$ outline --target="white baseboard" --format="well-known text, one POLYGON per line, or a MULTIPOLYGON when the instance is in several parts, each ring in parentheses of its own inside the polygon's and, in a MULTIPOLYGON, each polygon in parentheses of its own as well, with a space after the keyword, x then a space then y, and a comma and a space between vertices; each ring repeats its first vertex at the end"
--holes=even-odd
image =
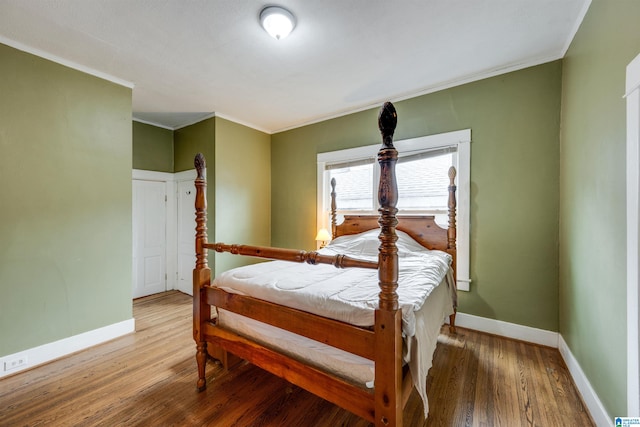
POLYGON ((576 386, 596 425, 600 427, 611 426, 614 418, 610 417, 577 361, 571 352, 568 346, 561 335, 559 335, 559 350, 566 364, 576 386))
POLYGON ((5 356, 0 357, 0 378, 31 368, 108 341, 133 332, 135 331, 135 318, 124 321, 76 335, 53 342, 5 356), (26 363, 22 364, 14 369, 5 370, 5 362, 8 363, 22 358, 26 363))
POLYGON ((458 312, 456 316, 456 325, 462 327, 501 336, 533 343, 550 347, 558 348, 558 333, 550 331, 511 323, 458 312))

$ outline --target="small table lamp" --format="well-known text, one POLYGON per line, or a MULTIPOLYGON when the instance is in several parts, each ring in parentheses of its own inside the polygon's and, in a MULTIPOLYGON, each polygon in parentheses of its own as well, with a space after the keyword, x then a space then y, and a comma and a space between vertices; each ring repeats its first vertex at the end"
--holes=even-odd
POLYGON ((321 242, 320 244, 320 248, 321 248, 325 247, 328 241, 331 240, 331 236, 327 230, 328 229, 322 228, 318 231, 318 232, 315 238, 315 240, 321 242))

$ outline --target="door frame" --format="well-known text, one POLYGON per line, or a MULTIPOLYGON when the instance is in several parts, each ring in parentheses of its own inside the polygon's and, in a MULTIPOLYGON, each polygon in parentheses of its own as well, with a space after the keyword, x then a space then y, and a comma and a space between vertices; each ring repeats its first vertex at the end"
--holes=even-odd
POLYGON ((137 180, 163 182, 166 184, 166 193, 167 197, 166 210, 166 284, 166 290, 171 290, 176 289, 177 265, 177 217, 176 188, 174 174, 170 173, 162 172, 132 169, 132 181, 137 180))
POLYGON ((627 106, 627 142, 626 146, 627 164, 627 192, 626 196, 627 206, 627 416, 640 416, 640 319, 638 313, 640 302, 639 284, 640 280, 640 265, 639 261, 640 251, 640 53, 626 68, 626 80, 625 95, 627 106))

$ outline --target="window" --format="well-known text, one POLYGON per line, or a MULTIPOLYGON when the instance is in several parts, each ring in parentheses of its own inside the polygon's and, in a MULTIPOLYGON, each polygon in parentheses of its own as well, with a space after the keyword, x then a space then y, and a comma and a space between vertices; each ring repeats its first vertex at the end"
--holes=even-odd
MULTIPOLYGON (((459 131, 393 142, 399 154, 396 169, 399 197, 397 206, 399 215, 406 214, 431 214, 436 216, 436 222, 444 228, 447 227, 449 167, 454 166, 459 171, 456 179, 457 191, 457 245, 458 263, 457 268, 458 290, 469 290, 469 223, 470 139, 471 131, 468 129, 459 131)), ((377 162, 377 155, 380 145, 372 145, 357 148, 318 154, 318 208, 317 223, 318 229, 325 228, 330 229, 330 182, 332 178, 336 179, 338 223, 344 214, 377 214, 378 202, 379 166, 377 162)))

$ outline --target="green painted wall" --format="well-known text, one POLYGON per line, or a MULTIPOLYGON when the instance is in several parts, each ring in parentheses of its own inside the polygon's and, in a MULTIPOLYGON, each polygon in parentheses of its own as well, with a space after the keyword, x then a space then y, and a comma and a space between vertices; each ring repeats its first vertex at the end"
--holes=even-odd
POLYGON ((0 182, 0 295, 0 356, 14 353, 132 318, 132 237, 131 176, 132 152, 131 90, 0 44, 0 182))
MULTIPOLYGON (((174 131, 174 172, 179 172, 194 169, 194 157, 198 152, 202 152, 205 156, 208 167, 212 168, 215 163, 215 129, 216 125, 215 118, 210 118, 195 124, 178 129, 174 131)), ((211 183, 214 179, 213 174, 207 178, 211 183)))
MULTIPOLYGON (((271 182, 270 178, 271 156, 271 135, 216 117, 216 143, 215 166, 216 198, 215 223, 222 225, 215 230, 216 241, 264 246, 270 246, 271 224, 271 182)), ((215 254, 216 272, 220 272, 239 266, 258 261, 253 258, 227 254, 215 254)))
MULTIPOLYGON (((471 292, 458 292, 461 312, 554 331, 558 331, 558 288, 559 140, 561 62, 556 61, 542 65, 395 103, 398 114, 397 140, 468 128, 472 128, 471 182, 471 292)), ((272 135, 272 245, 305 249, 314 249, 316 205, 316 153, 380 143, 375 109, 272 135)))
POLYGON ((173 131, 155 126, 135 121, 133 123, 133 168, 137 169, 172 173, 174 170, 174 162, 173 131))
POLYGON ((625 74, 626 65, 640 52, 640 1, 606 1, 594 0, 563 62, 562 116, 560 170, 560 332, 611 416, 626 414, 626 213, 626 170, 625 165, 626 129, 625 74))

